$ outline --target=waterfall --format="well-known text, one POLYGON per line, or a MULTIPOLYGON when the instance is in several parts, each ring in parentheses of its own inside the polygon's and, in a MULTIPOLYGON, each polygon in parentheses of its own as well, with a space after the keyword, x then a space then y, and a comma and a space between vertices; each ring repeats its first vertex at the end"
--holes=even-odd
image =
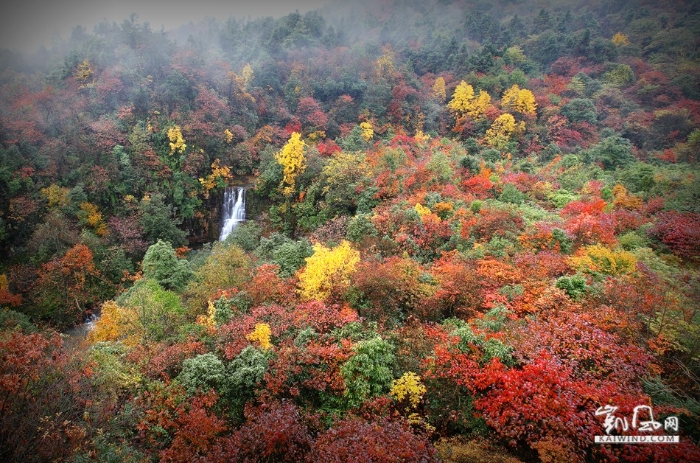
POLYGON ((226 238, 239 223, 245 220, 245 188, 241 187, 230 187, 225 190, 222 208, 222 226, 219 240, 223 242, 226 238))

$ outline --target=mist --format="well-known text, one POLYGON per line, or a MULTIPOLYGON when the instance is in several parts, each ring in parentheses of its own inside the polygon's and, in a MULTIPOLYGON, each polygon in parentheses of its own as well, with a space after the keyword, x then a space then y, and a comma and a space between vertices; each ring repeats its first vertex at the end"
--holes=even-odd
POLYGON ((50 49, 70 37, 72 29, 78 25, 91 32, 94 26, 104 21, 119 23, 134 13, 140 22, 149 23, 152 29, 169 31, 191 22, 196 23, 207 17, 224 20, 229 17, 252 18, 267 16, 279 17, 298 10, 300 13, 319 8, 326 4, 327 0, 299 0, 294 2, 278 0, 259 0, 254 2, 235 0, 226 2, 221 0, 203 0, 195 2, 176 0, 165 3, 161 1, 148 0, 144 1, 130 0, 115 2, 108 0, 72 0, 57 2, 45 2, 41 0, 29 0, 8 8, 1 16, 0 23, 0 47, 21 52, 33 52, 42 47, 50 49))

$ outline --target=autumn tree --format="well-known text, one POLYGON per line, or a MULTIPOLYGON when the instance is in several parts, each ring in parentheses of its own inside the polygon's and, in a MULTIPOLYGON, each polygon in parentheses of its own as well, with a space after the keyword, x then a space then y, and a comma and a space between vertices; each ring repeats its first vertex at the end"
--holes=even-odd
POLYGON ((283 178, 281 186, 284 196, 290 196, 295 190, 295 183, 297 178, 306 168, 306 158, 304 153, 306 145, 300 138, 299 132, 293 132, 289 140, 282 149, 275 157, 277 161, 283 168, 283 178))
POLYGON ((306 260, 306 266, 299 275, 299 290, 301 297, 305 300, 319 299, 324 300, 333 295, 340 296, 350 283, 350 276, 354 271, 360 259, 359 252, 352 248, 349 242, 343 240, 339 245, 331 249, 319 244, 314 245, 314 254, 306 260))
POLYGON ((495 120, 491 126, 486 132, 485 139, 488 145, 497 149, 502 150, 506 149, 511 139, 511 137, 524 129, 524 122, 517 123, 512 115, 508 113, 504 113, 495 120))
POLYGON ((337 423, 319 436, 312 446, 311 455, 312 460, 320 463, 369 461, 385 463, 400 461, 414 461, 431 462, 438 461, 435 450, 426 436, 414 432, 404 423, 382 419, 375 422, 362 420, 355 417, 347 417, 337 423))
POLYGON ((149 247, 144 257, 142 265, 144 276, 155 280, 166 289, 171 289, 180 290, 184 288, 192 275, 188 262, 177 257, 174 250, 170 244, 159 239, 157 243, 149 247))
POLYGON ((628 36, 622 33, 618 32, 613 35, 614 36, 610 39, 615 45, 619 47, 622 46, 626 46, 630 44, 628 36))
POLYGON ((179 126, 175 125, 169 129, 167 133, 169 141, 170 149, 170 154, 180 153, 181 154, 184 152, 187 146, 183 137, 181 130, 179 126))
POLYGON ((88 60, 83 60, 76 68, 74 76, 76 80, 80 85, 81 88, 87 86, 93 82, 94 76, 94 72, 88 60))
POLYGON ((518 85, 515 84, 505 91, 501 100, 501 106, 505 111, 518 112, 525 115, 534 115, 536 111, 537 107, 533 93, 529 90, 525 89, 520 89, 518 85))
POLYGON ((44 461, 63 461, 74 457, 81 447, 89 445, 88 433, 91 428, 89 421, 96 417, 87 405, 86 396, 99 402, 104 399, 96 389, 91 388, 90 381, 81 369, 79 357, 72 361, 63 348, 63 341, 57 332, 31 333, 25 332, 21 329, 0 327, 0 459, 7 461, 39 462, 44 461))
POLYGON ((438 77, 435 81, 432 88, 433 94, 439 101, 441 103, 445 101, 446 97, 445 81, 443 77, 438 77))
POLYGON ((86 246, 82 244, 76 244, 61 257, 42 265, 36 282, 34 296, 38 317, 45 317, 62 326, 70 325, 81 321, 85 311, 93 304, 98 303, 101 298, 109 294, 108 286, 95 266, 92 251, 86 246))
POLYGON ((229 290, 238 287, 249 278, 249 270, 251 266, 250 259, 240 247, 217 242, 206 259, 192 274, 193 278, 187 287, 186 294, 188 296, 190 309, 197 313, 205 305, 207 300, 212 300, 219 291, 229 290))
POLYGON ((90 334, 91 341, 121 341, 128 345, 133 346, 148 342, 159 342, 173 337, 185 320, 186 312, 177 294, 164 288, 155 281, 150 279, 141 279, 113 302, 109 300, 103 307, 106 317, 98 320, 94 332, 90 334))
POLYGON ((368 142, 372 139, 374 135, 374 131, 371 123, 366 121, 365 121, 361 123, 360 122, 361 135, 362 139, 366 142, 368 142))
POLYGON ((472 86, 463 81, 461 81, 459 85, 455 88, 452 98, 448 104, 448 108, 454 113, 461 115, 465 114, 469 111, 471 104, 474 99, 474 91, 472 86))

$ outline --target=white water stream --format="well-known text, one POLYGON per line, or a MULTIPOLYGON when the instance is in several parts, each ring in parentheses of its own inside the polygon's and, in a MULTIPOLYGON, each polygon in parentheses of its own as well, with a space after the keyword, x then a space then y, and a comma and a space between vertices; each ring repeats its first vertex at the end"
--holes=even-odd
POLYGON ((245 220, 245 188, 241 187, 228 187, 224 194, 224 199, 222 207, 222 225, 219 240, 223 242, 226 238, 237 225, 245 220))

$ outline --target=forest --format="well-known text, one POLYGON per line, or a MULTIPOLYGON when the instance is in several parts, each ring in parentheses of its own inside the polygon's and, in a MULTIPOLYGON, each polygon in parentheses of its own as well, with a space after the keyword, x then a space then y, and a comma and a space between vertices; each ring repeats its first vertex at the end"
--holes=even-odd
POLYGON ((23 462, 502 462, 700 462, 700 4, 692 0, 354 0, 307 12, 260 18, 211 18, 171 31, 157 31, 134 15, 100 23, 91 31, 78 25, 62 44, 28 53, 0 50, 0 460, 23 462), (246 190, 246 219, 219 241, 224 192, 234 186, 246 190), (676 443, 626 444, 600 438, 674 438, 676 443))

